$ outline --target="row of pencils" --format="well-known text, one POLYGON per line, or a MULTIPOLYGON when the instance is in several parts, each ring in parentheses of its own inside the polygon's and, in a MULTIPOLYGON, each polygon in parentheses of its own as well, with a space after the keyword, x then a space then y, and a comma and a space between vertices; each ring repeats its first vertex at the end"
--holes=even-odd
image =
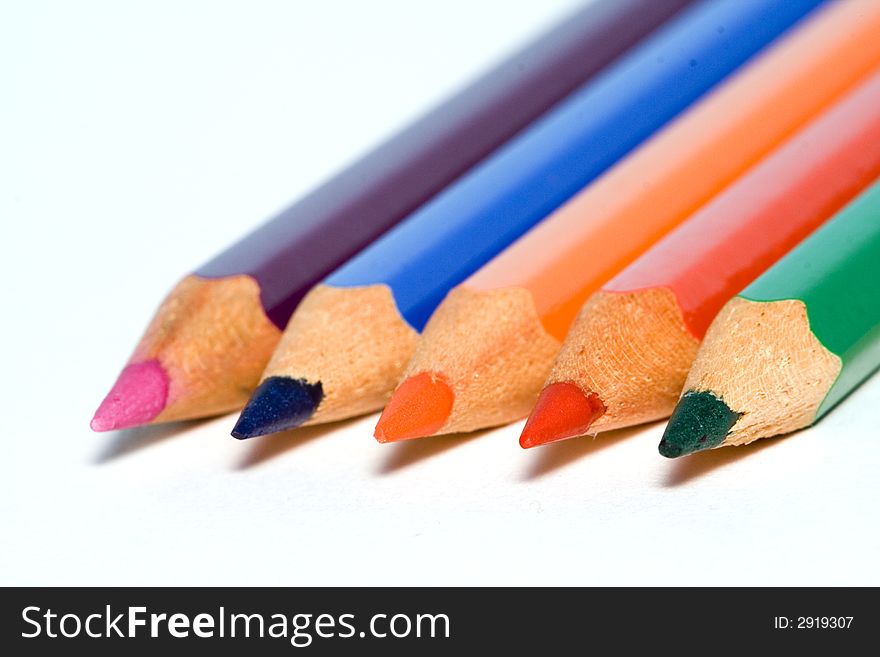
POLYGON ((659 450, 667 458, 790 432, 818 421, 880 365, 880 0, 598 0, 587 7, 181 281, 165 300, 91 424, 99 431, 242 411, 232 433, 243 439, 383 410, 374 435, 381 443, 493 427, 528 417, 519 444, 526 447, 669 418, 659 450))

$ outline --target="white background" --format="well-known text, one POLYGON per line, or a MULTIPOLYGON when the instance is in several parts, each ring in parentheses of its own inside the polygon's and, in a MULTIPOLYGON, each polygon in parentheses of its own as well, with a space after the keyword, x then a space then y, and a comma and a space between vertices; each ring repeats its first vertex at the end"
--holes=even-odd
POLYGON ((161 298, 177 279, 572 8, 569 0, 490 0, 251 2, 5 2, 0 10, 0 221, 2 228, 2 435, 0 584, 501 584, 878 584, 878 494, 880 377, 875 377, 817 427, 783 439, 668 462, 656 453, 662 425, 583 439, 525 452, 516 445, 521 424, 476 435, 380 446, 371 437, 375 417, 239 443, 227 435, 234 417, 183 425, 93 435, 87 424, 161 298))

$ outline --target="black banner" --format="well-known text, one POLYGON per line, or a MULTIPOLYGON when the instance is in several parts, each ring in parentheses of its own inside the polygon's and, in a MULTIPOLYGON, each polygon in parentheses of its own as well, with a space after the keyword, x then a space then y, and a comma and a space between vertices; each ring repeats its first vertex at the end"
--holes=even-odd
POLYGON ((3 589, 2 646, 17 649, 12 654, 83 648, 91 655, 117 655, 139 647, 161 649, 162 655, 191 654, 193 649, 232 650, 249 654, 343 654, 377 650, 384 654, 446 654, 462 648, 522 651, 533 650, 543 654, 575 650, 638 649, 765 649, 804 646, 837 649, 867 645, 863 642, 877 634, 878 607, 871 589, 564 589, 528 588, 490 589, 418 589, 208 588, 202 589, 48 588, 44 589, 3 589))

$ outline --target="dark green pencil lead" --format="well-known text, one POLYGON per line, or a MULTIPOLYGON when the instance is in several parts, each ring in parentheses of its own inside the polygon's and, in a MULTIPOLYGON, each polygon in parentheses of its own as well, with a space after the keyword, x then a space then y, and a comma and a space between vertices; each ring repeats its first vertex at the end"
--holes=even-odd
POLYGON ((684 394, 677 404, 669 421, 659 446, 659 453, 669 459, 716 447, 722 443, 730 430, 742 415, 731 410, 725 402, 709 392, 695 392, 691 391, 684 394))

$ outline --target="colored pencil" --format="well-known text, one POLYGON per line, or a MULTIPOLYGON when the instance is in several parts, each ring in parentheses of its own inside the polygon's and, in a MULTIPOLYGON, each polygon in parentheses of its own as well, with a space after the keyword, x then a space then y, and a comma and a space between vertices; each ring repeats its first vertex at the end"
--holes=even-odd
POLYGON ((811 236, 725 305, 709 328, 686 380, 685 390, 670 419, 659 448, 661 454, 670 458, 727 445, 745 445, 761 438, 788 433, 810 425, 829 412, 880 365, 880 181, 876 182, 811 236))
POLYGON ((589 5, 450 99, 181 281, 162 304, 125 369, 93 419, 91 428, 101 431, 149 423, 212 415, 241 408, 256 384, 294 308, 312 286, 574 90, 663 23, 691 0, 603 0, 589 5))
POLYGON ((586 85, 331 276, 308 295, 292 319, 258 387, 232 432, 237 438, 247 438, 300 425, 340 419, 381 408, 394 387, 428 317, 449 290, 722 79, 813 7, 817 2, 778 3, 722 0, 686 9, 598 77, 586 85))
POLYGON ((382 443, 434 434, 470 431, 519 419, 529 412, 545 381, 564 336, 584 301, 602 284, 858 82, 880 61, 880 48, 875 31, 880 24, 880 4, 868 9, 853 1, 830 6, 615 168, 452 292, 428 324, 399 387, 381 416, 375 434, 382 443), (873 9, 874 22, 865 24, 873 9))
POLYGON ((670 416, 707 327, 724 304, 880 176, 880 148, 867 146, 880 144, 880 68, 871 77, 682 224, 604 286, 588 300, 572 326, 519 442, 525 448, 595 432, 621 428, 670 416))

